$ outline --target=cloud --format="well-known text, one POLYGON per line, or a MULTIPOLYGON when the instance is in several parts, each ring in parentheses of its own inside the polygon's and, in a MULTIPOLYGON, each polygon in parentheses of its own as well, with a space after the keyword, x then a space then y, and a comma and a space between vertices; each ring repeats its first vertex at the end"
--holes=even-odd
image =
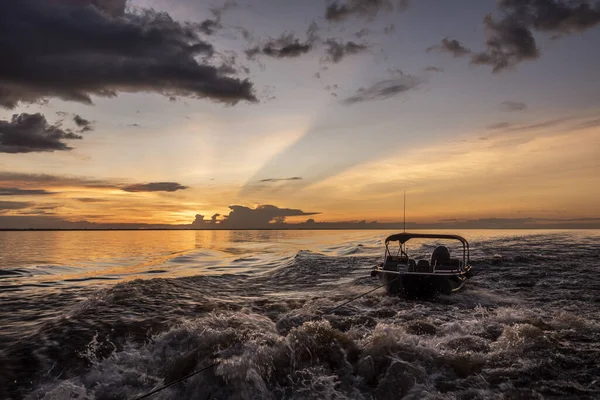
POLYGON ((590 119, 575 125, 570 129, 576 130, 574 129, 584 129, 596 127, 600 126, 600 118, 596 118, 594 119, 590 119))
POLYGON ((367 29, 368 28, 364 28, 362 29, 356 33, 355 34, 356 37, 359 38, 359 39, 364 37, 371 33, 371 30, 367 29))
MULTIPOLYGON (((283 223, 286 217, 297 216, 306 216, 320 214, 315 212, 307 212, 297 209, 281 208, 271 205, 260 205, 253 209, 248 207, 237 205, 233 205, 229 207, 231 211, 228 215, 225 215, 218 225, 222 228, 237 229, 255 229, 268 228, 274 223, 283 223)), ((203 216, 198 214, 192 226, 199 227, 212 222, 210 221, 204 221, 203 216)), ((213 216, 212 220, 213 225, 216 221, 216 216, 213 216)))
POLYGON ((80 201, 78 202, 89 203, 94 203, 105 202, 109 200, 98 198, 77 198, 76 200, 80 201))
POLYGON ((261 54, 275 58, 293 58, 301 56, 307 53, 312 49, 313 41, 309 39, 303 43, 291 33, 283 34, 278 39, 272 39, 261 45, 258 45, 246 50, 245 53, 249 59, 253 59, 256 55, 261 54))
POLYGON ((470 63, 478 65, 490 65, 495 73, 515 65, 524 60, 528 60, 537 59, 540 54, 531 30, 516 19, 512 17, 507 17, 497 22, 489 15, 484 18, 484 23, 486 35, 486 51, 474 54, 470 63))
POLYGON ((59 126, 48 124, 44 115, 38 113, 32 114, 23 113, 13 115, 11 121, 0 120, 0 153, 26 153, 35 152, 64 151, 73 149, 67 145, 63 140, 82 139, 82 137, 68 130, 63 130, 59 126))
POLYGON ((522 102, 510 101, 506 101, 502 102, 502 108, 506 111, 523 111, 527 109, 527 105, 526 104, 522 102))
POLYGON ((300 177, 294 176, 296 177, 284 178, 269 178, 260 180, 260 182, 274 182, 291 181, 302 180, 302 178, 300 177))
POLYGON ((23 189, 17 188, 11 187, 13 188, 0 188, 0 196, 27 196, 48 195, 55 193, 42 189, 23 189))
POLYGON ((486 128, 490 130, 503 129, 508 128, 514 124, 507 122, 501 122, 499 123, 495 123, 487 126, 486 128))
POLYGON ((447 52, 451 54, 455 57, 460 57, 471 53, 471 50, 462 45, 458 40, 445 38, 441 40, 441 44, 429 47, 426 51, 429 52, 436 51, 447 52))
POLYGON ((429 72, 443 72, 443 68, 441 68, 433 66, 429 66, 424 68, 424 71, 429 72))
POLYGON ((124 12, 123 1, 93 1, 100 9, 90 5, 90 1, 58 0, 54 1, 30 0, 13 1, 1 0, 0 8, 0 51, 4 60, 0 65, 0 106, 11 109, 22 103, 39 102, 49 98, 92 104, 92 96, 113 97, 122 92, 153 92, 168 96, 174 95, 208 99, 233 105, 241 100, 255 101, 252 82, 222 75, 206 60, 213 52, 213 46, 199 38, 201 28, 196 24, 184 24, 174 21, 168 14, 147 10, 131 13, 124 12))
POLYGON ((370 87, 359 89, 356 94, 343 100, 343 104, 350 105, 367 101, 387 99, 417 88, 423 83, 423 79, 408 74, 404 74, 394 78, 384 80, 376 83, 370 87))
POLYGON ((157 182, 128 184, 118 180, 113 180, 97 179, 74 176, 63 176, 43 174, 34 174, 10 172, 4 172, 0 171, 0 187, 31 187, 36 188, 40 187, 49 188, 59 188, 63 187, 76 188, 107 189, 113 189, 122 190, 128 192, 173 192, 179 190, 184 190, 189 188, 176 182, 157 182))
POLYGON ((32 206, 34 204, 29 202, 6 201, 0 201, 0 212, 2 212, 12 210, 19 210, 27 208, 32 206))
POLYGON ((174 192, 180 190, 184 190, 188 188, 188 187, 175 182, 151 182, 153 183, 135 184, 130 185, 120 188, 124 191, 129 192, 174 192))
POLYGON ((92 121, 87 120, 82 117, 78 115, 75 115, 73 119, 76 125, 80 128, 82 128, 78 131, 81 133, 91 131, 93 131, 92 121))
POLYGON ((334 39, 328 39, 325 43, 326 47, 327 60, 334 63, 338 63, 345 57, 349 55, 356 54, 366 51, 368 49, 368 45, 362 44, 358 44, 351 41, 344 43, 338 41, 334 39))
MULTIPOLYGON (((116 17, 124 15, 125 11, 126 5, 127 0, 90 0, 90 4, 94 6, 105 13, 111 16, 116 17)), ((76 1, 71 0, 69 3, 76 4, 76 1)))
POLYGON ((498 5, 500 16, 497 20, 491 15, 485 16, 483 21, 485 36, 485 50, 481 52, 454 52, 455 57, 471 54, 471 63, 477 65, 490 65, 494 73, 516 66, 520 62, 539 58, 541 54, 534 36, 534 32, 548 33, 554 38, 570 34, 583 32, 600 24, 600 2, 584 0, 575 1, 559 0, 499 0, 498 5))
POLYGON ((8 172, 0 171, 0 185, 13 186, 17 184, 21 186, 28 185, 51 187, 57 187, 70 186, 94 188, 118 188, 118 185, 109 182, 105 180, 93 179, 71 176, 61 176, 45 174, 35 174, 12 172, 8 172))
MULTIPOLYGON (((394 8, 394 2, 390 0, 347 0, 344 2, 335 1, 326 8, 325 17, 329 22, 340 22, 349 18, 349 17, 353 17, 369 19, 373 19, 381 11, 392 11, 394 8)), ((408 6, 408 0, 397 1, 397 9, 400 11, 404 11, 408 6)))

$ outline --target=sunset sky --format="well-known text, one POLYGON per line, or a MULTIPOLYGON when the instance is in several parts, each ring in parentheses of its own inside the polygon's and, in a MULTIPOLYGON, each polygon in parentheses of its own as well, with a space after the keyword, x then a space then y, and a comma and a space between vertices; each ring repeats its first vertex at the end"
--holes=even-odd
POLYGON ((424 223, 454 219, 523 218, 594 221, 600 213, 600 1, 524 0, 389 0, 238 0, 234 1, 165 0, 0 0, 0 155, 0 228, 38 221, 86 221, 98 223, 143 223, 190 224, 198 214, 220 221, 237 205, 251 208, 269 204, 285 210, 272 216, 294 221, 402 220, 402 196, 406 189, 408 220, 424 223))

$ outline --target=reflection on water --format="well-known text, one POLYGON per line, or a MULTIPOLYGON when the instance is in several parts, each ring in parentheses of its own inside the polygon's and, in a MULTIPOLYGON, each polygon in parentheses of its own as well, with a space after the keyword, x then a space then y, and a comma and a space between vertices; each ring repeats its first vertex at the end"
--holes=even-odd
MULTIPOLYGON (((10 399, 131 398, 216 360, 220 365, 156 396, 163 399, 322 399, 422 399, 483 399, 600 398, 600 310, 600 285, 597 279, 600 231, 456 231, 469 240, 475 275, 461 293, 431 301, 407 301, 378 290, 324 316, 322 312, 378 285, 368 272, 383 254, 384 231, 75 231, 71 232, 0 232, 0 395, 10 399)), ((428 257, 435 243, 410 242, 409 251, 419 257, 428 257)))
POLYGON ((101 284, 104 280, 114 282, 139 278, 151 278, 159 274, 170 277, 229 272, 256 272, 267 267, 269 254, 277 258, 288 256, 302 249, 334 253, 340 249, 340 242, 345 246, 351 246, 353 241, 376 245, 386 233, 360 232, 290 231, 51 231, 27 232, 0 232, 0 290, 24 290, 28 288, 63 288, 67 285, 101 284), (240 259, 241 255, 249 256, 245 263, 240 259))
MULTIPOLYGON (((0 232, 0 291, 64 288, 73 286, 105 284, 140 278, 169 277, 226 273, 257 273, 276 266, 302 249, 327 255, 382 254, 384 237, 396 232, 363 230, 355 231, 243 231, 42 231, 0 232)), ((541 231, 482 230, 457 231, 472 242, 501 238, 507 245, 518 242, 519 237, 540 234, 541 231)), ((420 246, 425 242, 412 240, 408 250, 416 250, 415 256, 426 258, 432 248, 420 246)), ((595 231, 569 231, 569 241, 576 241, 577 235, 584 235, 595 231)), ((562 231, 543 231, 558 234, 562 231)))

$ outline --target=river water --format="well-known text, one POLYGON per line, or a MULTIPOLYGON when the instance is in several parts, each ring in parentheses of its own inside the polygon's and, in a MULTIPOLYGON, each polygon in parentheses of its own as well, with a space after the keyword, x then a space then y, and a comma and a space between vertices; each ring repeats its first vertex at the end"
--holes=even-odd
MULTIPOLYGON (((460 293, 425 301, 403 299, 387 295, 381 288, 325 315, 321 313, 379 285, 368 273, 383 255, 383 239, 392 232, 363 230, 359 231, 132 231, 0 232, 0 399, 131 399, 200 368, 217 363, 213 367, 150 397, 156 399, 481 399, 600 398, 600 231, 543 231, 471 230, 452 232, 463 235, 471 244, 471 261, 475 275, 460 293)), ((426 259, 433 243, 409 242, 409 252, 426 259)))

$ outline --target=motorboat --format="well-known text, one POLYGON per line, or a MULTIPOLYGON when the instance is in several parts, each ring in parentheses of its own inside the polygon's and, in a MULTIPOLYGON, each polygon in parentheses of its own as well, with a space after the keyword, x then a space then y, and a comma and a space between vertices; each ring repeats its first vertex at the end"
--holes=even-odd
POLYGON ((385 252, 383 262, 377 265, 371 272, 371 276, 377 276, 388 293, 395 295, 399 295, 410 298, 434 297, 439 294, 447 295, 460 290, 472 275, 472 269, 469 263, 469 245, 466 239, 458 235, 448 234, 413 233, 405 232, 389 236, 385 240, 385 252), (413 259, 407 253, 407 243, 412 239, 431 239, 437 244, 429 259, 413 259), (438 244, 445 241, 461 242, 462 246, 462 257, 455 258, 451 257, 450 250, 447 246, 438 244))

